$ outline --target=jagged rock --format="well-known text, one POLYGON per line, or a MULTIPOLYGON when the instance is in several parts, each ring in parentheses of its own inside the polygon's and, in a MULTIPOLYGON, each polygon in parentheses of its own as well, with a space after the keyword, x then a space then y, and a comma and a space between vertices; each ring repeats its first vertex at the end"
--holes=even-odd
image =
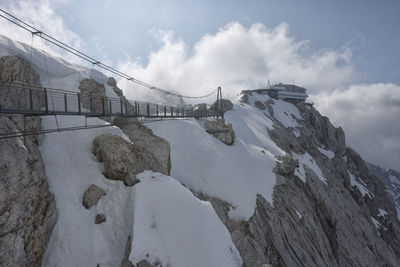
MULTIPOLYGON (((233 105, 231 101, 227 99, 222 99, 222 105, 223 107, 222 112, 225 112, 233 109, 233 105)), ((216 110, 217 108, 217 101, 215 101, 210 107, 210 109, 216 110)))
POLYGON ((107 84, 112 87, 114 91, 120 98, 124 100, 126 99, 124 95, 123 96, 123 91, 117 86, 117 82, 116 81, 113 77, 109 77, 107 81, 107 84))
POLYGON ((116 135, 108 134, 104 134, 95 138, 93 142, 93 153, 97 158, 99 162, 103 162, 104 168, 103 174, 109 179, 123 181, 126 186, 131 186, 138 182, 135 175, 146 170, 151 170, 157 172, 162 172, 163 168, 158 161, 147 149, 129 142, 116 135))
MULTIPOLYGON (((55 205, 54 195, 49 192, 43 163, 38 144, 38 136, 27 136, 23 138, 14 138, 0 141, 0 262, 0 266, 41 266, 42 256, 45 250, 48 239, 57 219, 57 213, 55 205)), ((40 85, 39 76, 25 59, 14 57, 3 57, 0 61, 0 76, 2 81, 27 83, 40 85)), ((41 119, 36 117, 24 117, 20 115, 11 115, 7 116, 0 116, 0 134, 22 131, 33 131, 41 129, 41 119)), ((8 103, 14 107, 24 104, 19 91, 4 95, 5 92, 0 90, 0 104, 8 103)))
POLYGON ((266 107, 263 103, 259 101, 255 101, 254 104, 257 108, 261 110, 265 110, 266 108, 266 107))
POLYGON ((92 184, 88 189, 84 191, 82 203, 86 209, 89 209, 96 204, 97 204, 98 200, 103 196, 106 195, 105 191, 101 188, 96 185, 92 184))
POLYGON ((231 124, 226 124, 224 119, 218 119, 214 121, 205 121, 204 124, 205 130, 209 133, 213 135, 217 138, 224 143, 228 145, 232 145, 233 144, 235 135, 231 124))
POLYGON ((130 251, 131 253, 132 239, 130 235, 129 235, 126 243, 125 250, 124 258, 123 258, 121 263, 121 267, 135 267, 129 259, 130 251))
POLYGON ((118 126, 130 139, 135 145, 147 150, 155 157, 161 167, 162 167, 161 172, 169 176, 171 168, 170 146, 168 142, 162 138, 154 135, 151 129, 142 124, 140 124, 136 118, 127 118, 119 117, 114 119, 114 124, 118 126))
POLYGON ((201 103, 194 105, 194 106, 193 110, 207 110, 207 104, 205 103, 201 103))
POLYGON ((103 214, 96 214, 95 219, 95 224, 100 224, 106 221, 106 216, 103 214))
POLYGON ((79 88, 82 94, 81 99, 81 103, 84 108, 90 110, 94 113, 98 113, 100 114, 109 112, 109 107, 108 103, 106 99, 105 88, 104 84, 96 82, 94 79, 85 78, 80 81, 80 85, 79 88))
POLYGON ((289 155, 284 155, 286 156, 279 157, 277 158, 281 161, 277 161, 276 164, 276 165, 273 170, 275 173, 284 176, 289 176, 293 175, 296 168, 299 167, 299 163, 298 159, 294 158, 289 155))
MULTIPOLYGON (((29 92, 26 88, 11 86, 12 83, 19 83, 35 85, 40 85, 40 78, 36 71, 31 66, 29 62, 22 58, 17 56, 5 56, 0 59, 0 80, 1 84, 0 91, 0 106, 4 109, 26 109, 30 108, 30 105, 28 96, 29 92)), ((38 90, 32 90, 32 108, 37 110, 44 106, 44 95, 42 91, 38 90)))
POLYGON ((249 104, 248 99, 248 95, 252 95, 253 94, 249 91, 245 91, 247 90, 243 91, 240 93, 240 97, 239 101, 242 103, 246 103, 249 104))

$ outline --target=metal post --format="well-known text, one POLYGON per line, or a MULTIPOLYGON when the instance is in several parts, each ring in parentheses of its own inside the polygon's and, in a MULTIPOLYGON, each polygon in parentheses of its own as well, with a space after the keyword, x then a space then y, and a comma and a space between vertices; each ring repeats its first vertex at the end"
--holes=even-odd
POLYGON ((135 102, 135 113, 138 117, 139 114, 138 109, 138 105, 136 101, 135 102))
POLYGON ((125 114, 128 115, 128 102, 129 101, 125 100, 125 114))
POLYGON ((30 110, 33 110, 33 102, 32 89, 28 89, 29 91, 29 98, 30 106, 30 110))
POLYGON ((159 106, 157 104, 156 106, 157 118, 159 115, 159 106))
POLYGON ((67 95, 65 92, 64 96, 64 100, 65 112, 68 112, 67 95))
POLYGON ((109 103, 109 114, 111 117, 112 113, 112 100, 110 100, 109 103))
POLYGON ((89 95, 88 98, 89 96, 89 103, 90 101, 89 106, 89 110, 90 108, 89 112, 92 113, 94 112, 92 112, 93 108, 93 105, 92 96, 89 95))
POLYGON ((149 118, 150 114, 150 107, 148 103, 147 104, 147 115, 149 118))
POLYGON ((81 113, 81 106, 80 93, 77 94, 78 104, 78 111, 80 115, 81 113))
POLYGON ((167 109, 165 105, 164 107, 164 117, 168 116, 167 115, 167 110, 166 112, 167 109))
POLYGON ((173 117, 173 107, 170 107, 171 113, 171 117, 173 117))
POLYGON ((121 113, 121 117, 123 114, 123 102, 121 98, 120 103, 120 107, 121 111, 120 109, 121 113))
POLYGON ((48 106, 48 101, 47 90, 48 89, 44 88, 44 92, 45 102, 45 109, 47 115, 49 113, 48 106))

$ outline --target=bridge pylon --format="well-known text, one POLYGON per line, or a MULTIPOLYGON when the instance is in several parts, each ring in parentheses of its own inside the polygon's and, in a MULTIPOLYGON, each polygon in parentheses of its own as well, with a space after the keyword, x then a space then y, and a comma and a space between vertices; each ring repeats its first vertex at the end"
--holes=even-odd
POLYGON ((221 87, 218 87, 217 94, 217 100, 216 107, 217 117, 218 119, 221 115, 221 117, 224 118, 224 112, 223 114, 224 109, 222 95, 222 91, 221 87))

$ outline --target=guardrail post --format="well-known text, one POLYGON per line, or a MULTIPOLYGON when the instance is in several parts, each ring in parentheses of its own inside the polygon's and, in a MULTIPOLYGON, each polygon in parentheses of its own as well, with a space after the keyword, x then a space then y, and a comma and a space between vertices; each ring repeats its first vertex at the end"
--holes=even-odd
POLYGON ((81 113, 81 104, 80 93, 77 94, 78 104, 78 111, 80 115, 81 113))
POLYGON ((109 114, 111 117, 112 113, 112 101, 110 98, 109 103, 109 114))
POLYGON ((156 105, 156 109, 157 117, 159 116, 159 107, 160 106, 156 105))
POLYGON ((64 96, 64 100, 65 112, 68 112, 67 95, 65 92, 64 96))
POLYGON ((138 117, 139 113, 138 111, 139 111, 137 102, 135 100, 135 113, 138 117))
POLYGON ((166 109, 167 109, 165 105, 164 107, 164 117, 168 116, 167 115, 167 113, 166 109))
POLYGON ((173 117, 173 107, 170 107, 171 113, 171 117, 173 117))
POLYGON ((29 91, 29 96, 30 110, 33 110, 33 102, 32 89, 28 89, 29 91))
POLYGON ((93 109, 93 105, 92 96, 89 95, 88 98, 89 96, 89 107, 90 111, 88 112, 93 113, 92 111, 93 109))
POLYGON ((125 112, 127 116, 128 114, 128 102, 129 101, 125 100, 125 112))
POLYGON ((149 118, 150 114, 150 107, 148 103, 147 104, 147 115, 149 118))
POLYGON ((121 111, 120 109, 121 113, 121 117, 123 114, 123 102, 121 98, 120 101, 120 107, 121 111))
POLYGON ((48 106, 48 101, 47 90, 48 89, 44 88, 44 92, 45 104, 45 111, 47 115, 49 113, 48 106))

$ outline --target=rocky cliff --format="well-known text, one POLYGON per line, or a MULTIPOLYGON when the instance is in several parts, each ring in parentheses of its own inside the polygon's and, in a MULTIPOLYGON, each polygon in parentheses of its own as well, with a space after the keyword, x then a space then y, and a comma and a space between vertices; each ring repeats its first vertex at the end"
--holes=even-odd
MULTIPOLYGON (((0 233, 0 262, 2 266, 41 266, 42 256, 45 250, 46 244, 57 217, 55 206, 54 196, 49 192, 42 159, 39 149, 39 140, 37 136, 29 136, 10 139, 0 140, 0 233)), ((19 57, 6 56, 0 59, 0 76, 1 82, 19 82, 40 85, 39 76, 27 61, 19 57)), ((0 116, 0 133, 9 133, 27 130, 29 131, 41 129, 40 117, 25 117, 21 115, 10 115, 8 116, 0 116)), ((10 107, 28 104, 23 102, 18 92, 11 92, 3 88, 0 93, 1 97, 1 105, 6 104, 10 107)))
MULTIPOLYGON (((265 115, 274 121, 273 129, 268 130, 269 136, 287 155, 279 158, 275 170, 277 181, 273 195, 273 206, 260 195, 257 198, 256 209, 253 216, 247 221, 233 221, 228 217, 229 204, 200 194, 201 198, 210 200, 214 208, 231 233, 232 238, 242 257, 245 266, 260 266, 267 263, 276 266, 400 266, 399 244, 400 238, 399 223, 394 205, 385 192, 384 184, 370 173, 363 160, 353 149, 346 147, 344 131, 340 128, 336 128, 330 123, 328 118, 320 115, 316 109, 304 103, 299 103, 295 105, 300 112, 301 118, 291 117, 299 125, 292 127, 284 124, 274 113, 275 100, 270 99, 264 102, 260 101, 248 103, 261 110, 265 110, 265 115), (319 167, 321 174, 313 168, 314 163, 319 167), (303 155, 311 155, 305 162, 303 155)), ((250 96, 246 95, 241 98, 248 101, 250 96)))

